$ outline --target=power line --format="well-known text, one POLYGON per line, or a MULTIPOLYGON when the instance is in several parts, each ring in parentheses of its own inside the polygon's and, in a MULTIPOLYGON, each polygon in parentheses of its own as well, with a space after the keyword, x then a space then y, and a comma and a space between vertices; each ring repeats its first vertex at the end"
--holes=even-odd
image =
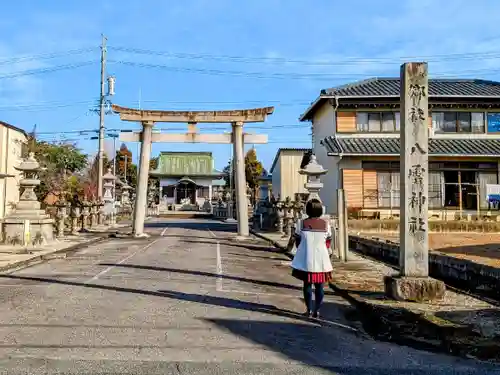
MULTIPOLYGON (((185 67, 169 66, 161 64, 155 64, 143 63, 121 60, 110 60, 111 62, 122 65, 136 67, 161 69, 174 72, 197 73, 211 75, 239 76, 251 78, 262 78, 266 79, 270 78, 285 79, 295 78, 296 79, 327 79, 337 75, 334 73, 283 73, 277 72, 271 73, 253 72, 237 71, 227 70, 211 69, 189 68, 185 67)), ((366 74, 359 74, 353 73, 350 77, 361 76, 366 76, 366 74)), ((345 76, 345 73, 341 73, 345 76)))
MULTIPOLYGON (((245 126, 245 129, 249 130, 260 129, 266 130, 273 129, 281 129, 285 128, 290 129, 309 129, 311 125, 307 124, 289 124, 271 125, 273 124, 265 125, 256 125, 250 124, 245 126)), ((99 132, 99 129, 74 129, 76 130, 61 131, 57 131, 37 132, 37 134, 57 135, 58 134, 74 134, 95 133, 99 132)), ((178 127, 163 127, 155 128, 154 130, 163 132, 174 131, 181 132, 186 131, 186 126, 180 126, 178 127)), ((209 130, 216 131, 221 131, 228 130, 231 126, 223 127, 214 127, 210 125, 198 125, 199 129, 205 131, 209 130)), ((124 128, 109 128, 105 131, 109 133, 132 132, 137 131, 141 131, 140 129, 124 128)))
POLYGON ((90 105, 95 103, 95 100, 88 100, 84 101, 64 103, 60 102, 60 103, 55 102, 52 104, 35 103, 33 104, 21 104, 9 106, 0 106, 0 111, 15 111, 32 112, 36 112, 55 109, 60 108, 64 108, 83 105, 81 104, 86 104, 90 105))
POLYGON ((256 57, 240 56, 222 55, 168 52, 116 46, 108 47, 115 51, 142 55, 157 56, 164 56, 182 59, 199 60, 214 60, 230 62, 251 63, 288 64, 294 64, 314 66, 325 66, 342 65, 365 64, 371 63, 384 64, 394 64, 398 60, 405 60, 422 59, 430 62, 483 59, 496 59, 500 58, 500 51, 490 51, 471 53, 464 53, 444 54, 413 56, 385 57, 348 57, 331 61, 320 61, 273 57, 256 57))
MULTIPOLYGON (((372 77, 374 74, 364 73, 297 73, 291 72, 287 73, 275 72, 251 72, 213 69, 191 68, 165 65, 161 64, 153 64, 136 62, 121 60, 111 60, 115 63, 127 66, 146 68, 161 69, 172 72, 193 73, 203 74, 217 76, 238 76, 247 78, 268 79, 306 79, 310 80, 314 79, 318 80, 349 79, 355 78, 360 79, 372 77)), ((464 70, 459 73, 456 70, 452 72, 438 72, 431 75, 436 78, 459 77, 472 74, 495 74, 500 72, 500 69, 472 69, 470 70, 464 70)), ((374 75, 381 75, 379 72, 374 75)))
MULTIPOLYGON (((60 143, 69 142, 73 142, 77 143, 83 141, 93 141, 99 138, 96 136, 88 136, 90 137, 67 138, 63 137, 59 138, 53 137, 41 137, 37 138, 41 141, 50 142, 62 142, 60 143)), ((290 143, 295 144, 310 144, 310 139, 288 139, 284 139, 276 140, 269 140, 266 144, 286 144, 290 143)), ((111 136, 105 136, 104 139, 113 139, 117 137, 111 136)), ((183 141, 179 143, 185 144, 183 141)))
POLYGON ((79 68, 84 66, 88 66, 97 63, 93 60, 79 63, 75 63, 64 65, 57 66, 53 67, 33 69, 29 70, 21 71, 8 74, 0 75, 0 79, 9 79, 24 76, 40 74, 49 73, 56 71, 64 70, 73 69, 79 68))
POLYGON ((0 65, 15 63, 27 61, 40 60, 50 59, 55 58, 74 55, 77 55, 96 50, 96 47, 91 47, 87 48, 77 49, 71 50, 51 53, 47 53, 35 55, 29 55, 11 58, 0 60, 0 65))

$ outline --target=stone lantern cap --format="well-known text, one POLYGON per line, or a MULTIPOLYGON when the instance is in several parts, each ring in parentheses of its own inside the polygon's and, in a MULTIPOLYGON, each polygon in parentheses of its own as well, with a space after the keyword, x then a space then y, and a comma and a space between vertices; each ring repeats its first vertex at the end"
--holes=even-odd
POLYGON ((105 180, 113 181, 117 179, 116 176, 113 175, 112 172, 111 168, 108 168, 107 172, 103 177, 104 181, 105 180))
POLYGON ((302 169, 300 169, 298 173, 303 175, 312 176, 320 176, 325 174, 329 171, 325 169, 317 162, 316 156, 313 154, 310 159, 309 163, 302 169))
POLYGON ((23 159, 19 165, 14 167, 15 169, 23 172, 27 171, 28 172, 33 171, 37 171, 41 170, 40 165, 37 160, 36 160, 33 152, 30 152, 27 158, 23 159))
POLYGON ((124 183, 121 188, 124 192, 125 191, 133 190, 133 187, 132 187, 126 183, 124 183))

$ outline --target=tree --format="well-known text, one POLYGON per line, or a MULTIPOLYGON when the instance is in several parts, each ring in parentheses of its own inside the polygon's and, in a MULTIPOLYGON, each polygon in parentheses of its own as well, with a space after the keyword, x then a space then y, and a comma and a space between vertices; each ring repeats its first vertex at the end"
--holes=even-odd
POLYGON ((42 201, 50 194, 58 197, 64 192, 74 191, 75 186, 73 177, 83 170, 87 165, 87 155, 82 152, 74 143, 58 142, 51 143, 37 140, 34 130, 28 137, 27 151, 35 153, 35 157, 44 169, 39 175, 40 183, 36 190, 39 199, 42 201))
MULTIPOLYGON (((254 202, 257 196, 257 192, 260 184, 259 180, 265 170, 261 162, 257 158, 256 150, 253 148, 246 153, 245 158, 245 175, 246 181, 248 185, 252 192, 252 198, 254 202)), ((231 167, 231 160, 229 160, 228 165, 222 170, 225 174, 224 178, 226 183, 226 188, 229 188, 229 186, 235 187, 234 178, 235 169, 231 167)))
POLYGON ((149 168, 150 166, 150 171, 154 170, 158 168, 159 158, 159 156, 157 156, 150 159, 149 168))
POLYGON ((117 175, 121 180, 125 181, 125 170, 126 172, 126 182, 133 187, 136 187, 137 177, 137 166, 132 163, 132 153, 125 144, 122 144, 116 155, 117 175))
MULTIPOLYGON (((99 174, 98 161, 98 155, 92 159, 94 160, 89 162, 86 169, 82 175, 82 180, 83 190, 82 195, 88 198, 96 198, 98 195, 98 178, 99 174)), ((104 172, 107 173, 107 169, 111 168, 111 163, 107 157, 105 153, 103 156, 103 162, 104 172)))
POLYGON ((252 192, 252 197, 254 204, 256 199, 258 190, 260 183, 260 178, 265 170, 261 162, 257 158, 257 154, 255 148, 252 148, 246 153, 245 158, 245 173, 246 181, 248 185, 252 192))
POLYGON ((231 187, 235 188, 234 187, 234 170, 232 170, 232 165, 231 167, 232 161, 233 160, 229 160, 228 164, 225 166, 223 170, 226 187, 228 189, 231 187))

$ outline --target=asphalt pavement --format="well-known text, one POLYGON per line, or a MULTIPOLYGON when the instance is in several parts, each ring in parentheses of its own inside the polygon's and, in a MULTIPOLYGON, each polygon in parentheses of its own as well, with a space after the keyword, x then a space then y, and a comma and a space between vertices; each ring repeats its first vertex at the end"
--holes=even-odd
POLYGON ((303 310, 300 282, 291 277, 288 259, 256 239, 240 243, 234 239, 234 225, 206 220, 172 219, 149 222, 147 230, 152 236, 148 239, 116 238, 75 253, 65 259, 57 259, 15 272, 0 274, 0 374, 7 374, 256 374, 500 374, 496 367, 475 361, 422 351, 375 340, 364 334, 359 324, 346 318, 353 306, 329 291, 320 321, 301 317, 303 310))

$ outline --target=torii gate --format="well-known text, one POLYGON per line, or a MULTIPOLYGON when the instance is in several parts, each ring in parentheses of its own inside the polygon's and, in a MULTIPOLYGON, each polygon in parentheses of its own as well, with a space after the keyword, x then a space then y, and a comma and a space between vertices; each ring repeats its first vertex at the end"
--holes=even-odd
POLYGON ((141 142, 141 148, 133 223, 133 235, 137 237, 147 236, 144 232, 144 225, 147 201, 147 188, 149 169, 149 164, 151 157, 152 142, 177 143, 200 143, 233 144, 233 157, 235 168, 235 181, 238 227, 238 237, 245 237, 249 235, 249 224, 246 194, 246 184, 244 158, 244 143, 259 144, 266 144, 268 140, 267 134, 243 134, 244 123, 265 122, 267 115, 274 113, 274 107, 269 107, 240 110, 206 111, 176 111, 142 110, 127 108, 112 104, 112 110, 120 115, 122 121, 140 122, 143 127, 143 132, 121 133, 119 139, 124 142, 141 142), (232 123, 232 134, 199 134, 196 123, 232 123), (178 123, 188 123, 188 132, 178 134, 152 133, 155 122, 178 123))

